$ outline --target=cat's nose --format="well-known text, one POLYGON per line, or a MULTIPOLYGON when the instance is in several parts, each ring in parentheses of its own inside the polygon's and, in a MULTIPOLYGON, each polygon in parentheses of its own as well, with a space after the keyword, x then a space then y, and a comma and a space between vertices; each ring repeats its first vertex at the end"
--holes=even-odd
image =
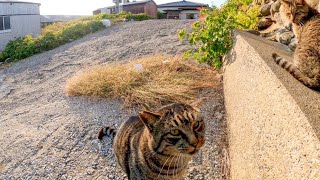
POLYGON ((192 146, 196 147, 198 143, 198 139, 193 135, 194 136, 189 137, 189 144, 192 146))
POLYGON ((292 23, 288 23, 290 24, 285 25, 285 28, 290 31, 292 30, 292 23))
POLYGON ((195 153, 196 149, 197 148, 193 146, 189 146, 187 149, 187 152, 191 154, 194 153, 195 153))

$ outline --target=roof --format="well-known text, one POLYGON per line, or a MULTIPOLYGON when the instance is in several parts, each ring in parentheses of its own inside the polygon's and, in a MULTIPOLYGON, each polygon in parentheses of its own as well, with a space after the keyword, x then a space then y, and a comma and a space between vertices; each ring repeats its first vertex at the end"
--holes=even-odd
POLYGON ((42 5, 40 3, 30 2, 20 1, 6 0, 0 0, 0 3, 17 3, 30 4, 35 4, 42 5))
POLYGON ((143 1, 129 2, 130 3, 120 4, 124 6, 129 5, 138 4, 147 3, 152 1, 154 0, 143 0, 143 1))
MULTIPOLYGON (((151 2, 152 2, 156 3, 152 0, 142 0, 144 1, 140 1, 125 3, 126 4, 121 3, 120 6, 125 6, 130 5, 141 4, 151 2)), ((95 11, 100 10, 106 8, 108 9, 115 8, 115 5, 111 6, 109 6, 101 8, 96 9, 95 11)))
POLYGON ((204 7, 209 7, 208 4, 199 3, 188 1, 183 0, 181 1, 174 2, 163 4, 158 5, 158 7, 197 7, 202 6, 200 7, 206 6, 204 7))
POLYGON ((61 22, 73 20, 78 19, 82 17, 86 17, 87 16, 75 15, 41 15, 40 19, 42 19, 39 21, 48 23, 51 22, 61 22))

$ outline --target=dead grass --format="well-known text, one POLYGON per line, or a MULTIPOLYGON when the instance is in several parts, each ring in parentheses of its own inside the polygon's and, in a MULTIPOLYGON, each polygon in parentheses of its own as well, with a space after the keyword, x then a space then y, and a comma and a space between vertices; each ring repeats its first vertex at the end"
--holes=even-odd
POLYGON ((0 164, 0 173, 2 173, 4 171, 5 167, 4 165, 0 164))
POLYGON ((5 69, 9 67, 10 67, 10 63, 2 63, 4 64, 0 64, 0 71, 1 69, 5 69))
POLYGON ((97 97, 116 98, 120 97, 123 101, 125 106, 129 107, 138 106, 143 106, 146 108, 151 108, 158 107, 171 102, 183 102, 188 103, 195 100, 200 91, 204 89, 216 87, 218 81, 215 75, 216 73, 207 66, 198 64, 194 62, 182 60, 180 57, 176 57, 160 55, 156 55, 129 62, 130 63, 120 64, 116 63, 107 65, 93 67, 80 72, 68 80, 65 89, 66 95, 71 96, 82 96, 97 97), (135 64, 143 64, 143 71, 138 71, 134 68, 135 64))

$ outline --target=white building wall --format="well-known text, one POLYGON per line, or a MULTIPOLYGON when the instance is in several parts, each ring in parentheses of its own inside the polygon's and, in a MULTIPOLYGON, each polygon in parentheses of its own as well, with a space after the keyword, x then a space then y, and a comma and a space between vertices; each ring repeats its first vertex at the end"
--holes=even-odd
POLYGON ((4 2, 6 3, 2 2, 0 4, 0 15, 9 15, 26 14, 40 14, 39 6, 38 4, 22 3, 16 3, 12 2, 10 3, 4 2))
POLYGON ((38 36, 41 32, 40 17, 39 5, 37 4, 12 3, 0 3, 0 16, 6 15, 10 16, 11 31, 7 32, 1 32, 0 30, 0 51, 3 51, 6 45, 9 41, 19 37, 22 37, 28 34, 33 34, 34 37, 38 36))
POLYGON ((194 19, 198 19, 200 12, 196 10, 184 10, 180 12, 180 17, 182 17, 187 18, 188 14, 192 14, 194 19))
POLYGON ((180 13, 179 15, 181 20, 186 20, 187 18, 187 14, 184 13, 180 13))
POLYGON ((101 13, 110 14, 111 14, 111 13, 110 9, 106 8, 101 8, 101 13))

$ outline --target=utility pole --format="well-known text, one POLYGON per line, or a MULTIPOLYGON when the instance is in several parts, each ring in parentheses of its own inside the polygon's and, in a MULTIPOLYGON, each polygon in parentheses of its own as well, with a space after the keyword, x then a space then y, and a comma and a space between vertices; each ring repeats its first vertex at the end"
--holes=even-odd
POLYGON ((113 1, 115 4, 115 14, 119 14, 120 12, 120 1, 122 0, 113 0, 113 1))

